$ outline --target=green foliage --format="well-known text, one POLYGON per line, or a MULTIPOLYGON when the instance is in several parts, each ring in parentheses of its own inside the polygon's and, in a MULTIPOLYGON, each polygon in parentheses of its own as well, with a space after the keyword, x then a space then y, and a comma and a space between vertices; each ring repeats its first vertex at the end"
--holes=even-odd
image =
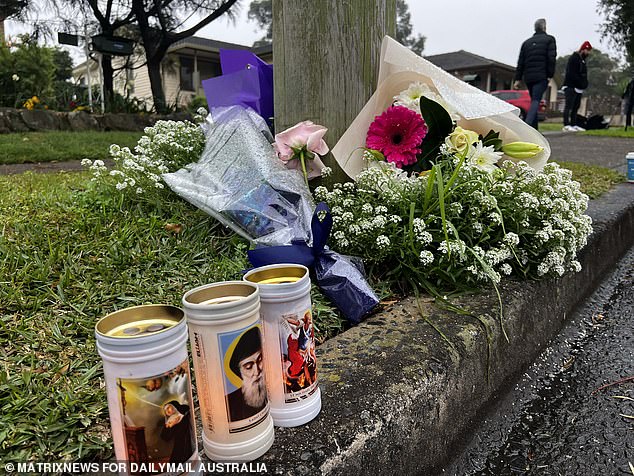
MULTIPOLYGON (((241 278, 241 271, 247 267, 246 255, 247 243, 212 218, 172 194, 159 203, 128 202, 123 195, 111 193, 102 194, 91 187, 90 175, 86 173, 60 174, 30 174, 0 177, 0 214, 3 218, 3 231, 0 235, 0 275, 4 281, 0 287, 0 344, 3 369, 0 376, 0 461, 82 461, 105 460, 114 457, 102 368, 95 344, 94 326, 100 316, 130 306, 152 303, 179 305, 183 294, 194 287, 211 282, 241 278)), ((318 291, 313 290, 316 336, 319 341, 341 330, 345 324, 318 291)))
POLYGON ((429 170, 431 167, 431 162, 439 153, 439 149, 444 140, 451 132, 453 128, 453 123, 451 118, 443 106, 438 103, 422 95, 419 100, 421 113, 424 120, 428 127, 428 131, 422 143, 422 153, 418 159, 417 163, 410 167, 406 167, 406 170, 411 171, 429 170))
POLYGON ((63 82, 68 80, 72 78, 73 61, 71 57, 69 52, 57 47, 52 49, 53 62, 55 66, 54 76, 54 80, 63 82))
POLYGON ((497 284, 502 276, 513 274, 523 278, 563 275, 568 270, 580 270, 575 254, 584 245, 591 230, 590 219, 584 214, 588 199, 579 189, 579 184, 571 180, 571 173, 555 164, 549 164, 540 175, 527 165, 507 162, 490 173, 462 159, 447 155, 427 173, 408 177, 406 173, 383 162, 360 173, 355 183, 337 184, 331 192, 320 186, 315 191, 316 199, 325 201, 330 205, 334 224, 331 245, 336 251, 363 257, 375 279, 383 279, 406 291, 423 288, 436 297, 442 293, 472 289, 487 283, 497 284))
POLYGON ((50 131, 48 132, 37 132, 0 134, 0 164, 12 164, 59 161, 78 160, 86 158, 94 160, 104 160, 108 158, 108 148, 113 142, 130 147, 134 146, 142 133, 138 132, 130 132, 110 131, 106 132, 94 131, 75 132, 61 131, 50 131))
MULTIPOLYGON (((616 184, 623 182, 625 178, 623 175, 613 170, 598 166, 572 162, 556 161, 563 167, 571 171, 573 175, 573 179, 579 182, 581 186, 580 190, 592 199, 596 199, 611 189, 616 184)), ((634 133, 631 135, 634 137, 634 133)))
POLYGON ((187 110, 192 114, 197 113, 200 108, 204 108, 207 109, 208 105, 206 97, 204 96, 198 95, 200 96, 195 96, 187 106, 187 110))
POLYGON ((21 106, 24 100, 33 96, 41 97, 51 95, 53 80, 55 73, 55 64, 53 58, 53 48, 39 46, 36 41, 27 35, 20 35, 18 43, 10 48, 6 43, 0 43, 0 105, 12 107, 21 106))
POLYGON ((601 26, 601 30, 604 37, 609 37, 618 50, 625 50, 626 54, 629 58, 634 58, 634 3, 630 0, 598 0, 599 8, 606 18, 605 22, 601 26))
POLYGON ((609 137, 613 137, 634 138, 634 129, 631 127, 626 130, 622 127, 611 127, 607 129, 589 130, 581 133, 584 135, 588 135, 609 137))
POLYGON ((106 194, 114 194, 123 196, 132 203, 138 202, 161 203, 173 193, 165 187, 161 174, 175 171, 188 164, 199 160, 204 148, 205 140, 203 130, 197 125, 187 121, 158 121, 154 126, 145 128, 144 134, 133 149, 113 144, 110 148, 110 154, 115 163, 111 170, 100 160, 94 161, 86 160, 81 163, 93 171, 95 184, 106 194))
POLYGON ((183 201, 176 200, 160 208, 123 205, 115 197, 90 193, 88 174, 0 176, 0 213, 3 218, 3 232, 0 238, 0 274, 5 282, 0 287, 0 307, 3 311, 1 340, 3 368, 0 378, 0 429, 0 460, 5 461, 106 459, 113 456, 101 363, 95 347, 94 326, 98 318, 117 309, 144 303, 178 304, 185 291, 199 285, 219 280, 240 278, 240 271, 246 267, 246 244, 214 220, 183 201), (176 233, 165 228, 168 223, 182 224, 182 232, 176 233))
POLYGON ((260 28, 266 31, 265 35, 253 44, 254 47, 263 46, 272 43, 273 32, 272 31, 272 0, 252 0, 249 6, 248 15, 248 19, 256 22, 260 28))
POLYGON ((396 27, 396 40, 405 46, 409 48, 415 53, 419 55, 422 55, 425 45, 426 37, 421 35, 413 36, 413 28, 411 22, 411 15, 406 0, 396 0, 396 7, 397 16, 396 27))
POLYGON ((39 45, 35 38, 25 35, 20 35, 16 44, 10 47, 5 43, 0 43, 0 105, 12 107, 23 107, 24 102, 29 98, 36 96, 51 108, 62 110, 68 109, 70 102, 68 97, 76 93, 78 88, 71 85, 66 81, 72 76, 72 59, 67 51, 57 48, 52 48, 39 45), (70 89, 74 89, 73 93, 67 94, 70 89))

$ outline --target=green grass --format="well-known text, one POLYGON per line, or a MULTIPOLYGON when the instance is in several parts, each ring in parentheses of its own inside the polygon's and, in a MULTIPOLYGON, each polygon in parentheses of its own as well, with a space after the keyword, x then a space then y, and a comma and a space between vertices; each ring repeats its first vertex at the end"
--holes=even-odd
POLYGON ((634 128, 630 127, 626 131, 624 127, 611 127, 607 129, 590 130, 582 133, 584 135, 598 136, 611 137, 634 138, 634 128))
POLYGON ((563 123, 540 122, 538 126, 540 132, 547 131, 561 131, 563 126, 563 123))
POLYGON ((616 184, 624 181, 625 177, 616 171, 599 166, 572 162, 558 161, 554 160, 563 167, 572 171, 574 180, 580 182, 582 191, 592 199, 595 199, 607 192, 616 184))
POLYGON ((78 132, 52 131, 50 132, 37 132, 0 134, 0 164, 30 163, 75 160, 80 160, 84 158, 104 160, 109 157, 109 146, 114 143, 124 146, 133 147, 141 136, 142 132, 124 132, 114 131, 106 132, 92 131, 78 132))
MULTIPOLYGON (((627 131, 622 127, 610 127, 607 129, 601 129, 593 130, 577 133, 577 134, 593 136, 613 137, 634 138, 634 128, 629 127, 627 131)), ((541 132, 548 131, 555 131, 562 132, 563 123, 550 123, 540 122, 539 129, 541 132)))
MULTIPOLYGON (((0 461, 85 461, 113 457, 101 363, 95 346, 94 325, 99 318, 114 310, 145 303, 164 303, 178 306, 185 291, 201 284, 228 279, 240 279, 240 271, 247 267, 246 254, 247 244, 216 221, 182 200, 166 198, 161 209, 144 205, 122 205, 116 192, 106 195, 89 191, 90 174, 82 173, 0 176, 0 214, 2 218, 0 242, 0 352, 2 367, 0 380, 0 461), (183 231, 177 234, 164 228, 167 223, 183 224, 183 231)), ((315 321, 320 341, 344 328, 343 321, 319 294, 314 294, 315 321)))

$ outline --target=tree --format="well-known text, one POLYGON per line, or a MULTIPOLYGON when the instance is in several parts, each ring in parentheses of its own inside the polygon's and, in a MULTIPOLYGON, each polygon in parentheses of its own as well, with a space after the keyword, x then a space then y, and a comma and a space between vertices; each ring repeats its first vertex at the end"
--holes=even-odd
POLYGON ((16 43, 10 48, 5 43, 0 43, 0 89, 1 93, 0 104, 13 107, 20 106, 24 100, 32 96, 47 97, 52 93, 53 80, 55 76, 55 65, 53 57, 54 49, 38 45, 37 41, 27 35, 20 35, 16 43))
POLYGON ((4 42, 4 21, 9 18, 22 16, 29 6, 29 0, 0 0, 0 43, 4 42))
POLYGON ((614 45, 620 49, 624 49, 628 58, 634 58, 634 2, 631 0, 599 0, 599 9, 605 16, 606 20, 601 26, 601 31, 604 37, 609 37, 614 45))
POLYGON ((250 4, 248 14, 248 19, 257 22, 260 28, 266 31, 266 35, 260 39, 253 43, 253 47, 263 46, 272 43, 272 0, 253 0, 250 4))
POLYGON ((55 69, 53 77, 54 81, 66 81, 72 77, 73 62, 69 52, 57 47, 52 49, 52 57, 55 69))
MULTIPOLYGON (((407 4, 405 0, 396 0, 396 40, 419 55, 423 53, 426 37, 421 35, 413 36, 412 33, 411 15, 407 4)), ((266 35, 252 44, 255 47, 272 43, 272 0, 252 0, 249 7, 248 16, 249 20, 255 21, 261 29, 266 30, 266 35)))
POLYGON ((161 72, 161 64, 170 46, 178 41, 194 35, 197 31, 226 13, 230 13, 231 8, 236 4, 237 0, 164 0, 160 2, 149 3, 144 0, 131 0, 131 11, 135 18, 139 30, 146 59, 155 109, 160 113, 166 112, 167 107, 163 88, 161 72), (183 23, 177 19, 181 17, 187 18, 195 13, 206 15, 197 23, 188 29, 178 32, 183 23))
POLYGON ((411 15, 409 11, 409 8, 405 0, 397 0, 396 3, 397 14, 396 33, 396 40, 413 51, 415 54, 422 55, 424 48, 426 37, 421 35, 413 36, 412 32, 413 28, 411 22, 411 15))
MULTIPOLYGON (((70 0, 74 3, 78 3, 81 8, 84 1, 88 4, 99 26, 100 33, 106 36, 114 36, 120 30, 132 24, 135 20, 134 15, 125 3, 115 3, 115 0, 108 0, 100 2, 97 0, 70 0)), ((103 77, 104 103, 108 106, 114 96, 114 85, 113 81, 114 71, 112 64, 112 57, 109 55, 103 55, 101 61, 103 77)))

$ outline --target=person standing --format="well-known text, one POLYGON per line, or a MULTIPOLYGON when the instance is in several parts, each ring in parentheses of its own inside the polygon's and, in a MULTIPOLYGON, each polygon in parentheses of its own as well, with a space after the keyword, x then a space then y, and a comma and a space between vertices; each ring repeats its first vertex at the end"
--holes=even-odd
POLYGON ((625 118, 625 130, 631 126, 631 120, 632 112, 634 104, 634 76, 629 82, 623 94, 622 98, 625 102, 624 106, 625 118))
POLYGON ((541 99, 548 86, 548 80, 554 76, 556 60, 556 41, 554 37, 546 33, 546 19, 537 19, 534 25, 535 31, 534 35, 522 43, 515 75, 514 88, 519 89, 521 79, 525 83, 531 98, 531 103, 525 118, 526 123, 538 130, 538 110, 541 99))
POLYGON ((577 124, 577 115, 581 100, 582 93, 588 86, 587 70, 586 59, 590 53, 592 47, 589 41, 585 41, 581 46, 579 50, 573 53, 568 60, 565 73, 564 87, 563 88, 565 93, 564 122, 563 130, 571 132, 582 131, 586 130, 577 124))

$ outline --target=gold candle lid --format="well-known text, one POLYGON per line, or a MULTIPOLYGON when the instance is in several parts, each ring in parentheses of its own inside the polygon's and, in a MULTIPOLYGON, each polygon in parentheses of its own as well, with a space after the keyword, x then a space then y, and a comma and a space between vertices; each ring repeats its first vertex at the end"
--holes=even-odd
POLYGON ((99 320, 96 325, 96 332, 101 335, 110 337, 121 338, 132 338, 143 337, 159 333, 167 330, 173 327, 181 321, 184 315, 181 309, 173 306, 163 305, 142 305, 128 308, 111 313, 99 320))
POLYGON ((271 268, 258 270, 246 276, 245 280, 258 284, 268 284, 272 285, 281 284, 291 284, 300 281, 306 274, 307 270, 303 267, 290 265, 274 267, 271 268))

